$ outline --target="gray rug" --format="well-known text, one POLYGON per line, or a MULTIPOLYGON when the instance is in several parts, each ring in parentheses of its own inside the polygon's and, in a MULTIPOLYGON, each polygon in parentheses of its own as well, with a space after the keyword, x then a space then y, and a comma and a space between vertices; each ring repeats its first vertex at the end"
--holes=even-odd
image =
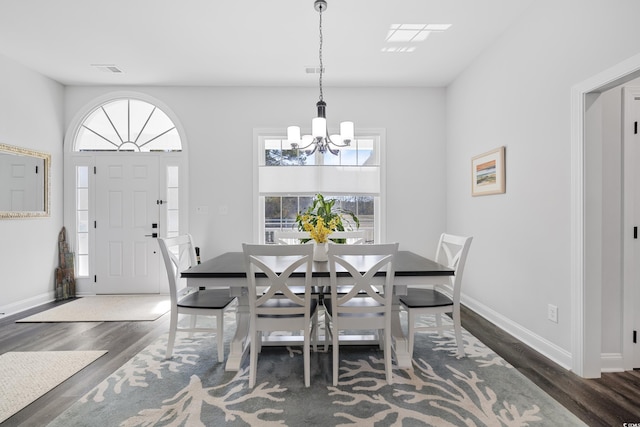
MULTIPOLYGON (((381 426, 569 426, 584 424, 465 330, 464 335, 467 358, 457 358, 453 337, 424 334, 417 336, 413 370, 394 369, 394 385, 386 385, 382 353, 377 347, 340 347, 340 385, 332 387, 331 351, 312 353, 311 388, 304 388, 301 347, 264 347, 259 357, 256 387, 248 390, 248 359, 240 372, 225 372, 223 363, 217 360, 214 338, 200 336, 189 339, 185 334, 177 341, 173 360, 164 360, 166 335, 146 348, 52 422, 50 427, 94 426, 97 419, 101 426, 334 426, 340 425, 381 426)), ((233 316, 231 312, 228 322, 227 336, 233 332, 233 316)))

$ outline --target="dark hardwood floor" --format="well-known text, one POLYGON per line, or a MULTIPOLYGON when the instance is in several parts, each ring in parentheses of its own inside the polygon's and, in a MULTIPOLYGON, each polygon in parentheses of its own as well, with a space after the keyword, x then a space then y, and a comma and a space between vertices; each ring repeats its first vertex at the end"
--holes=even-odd
POLYGON ((492 349, 548 394, 590 426, 623 426, 623 423, 640 423, 640 371, 632 371, 620 373, 604 373, 600 379, 584 379, 566 370, 470 310, 463 307, 462 316, 462 326, 492 349))
MULTIPOLYGON (((59 303, 51 303, 19 314, 0 319, 0 354, 11 351, 58 350, 108 350, 107 354, 27 407, 4 422, 1 426, 44 426, 168 329, 168 314, 153 322, 55 323, 14 323, 18 319, 52 307, 59 303)), ((560 403, 590 426, 622 426, 624 422, 640 422, 640 371, 620 373, 603 374, 601 379, 582 379, 552 362, 470 310, 463 308, 463 326, 560 403)))

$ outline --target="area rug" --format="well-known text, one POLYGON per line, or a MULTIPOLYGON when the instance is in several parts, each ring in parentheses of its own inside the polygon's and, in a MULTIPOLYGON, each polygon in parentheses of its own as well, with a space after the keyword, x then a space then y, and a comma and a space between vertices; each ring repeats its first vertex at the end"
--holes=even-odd
POLYGON ((16 322, 97 322, 120 321, 151 321, 155 320, 170 310, 170 300, 168 295, 119 295, 117 296, 88 296, 57 306, 53 308, 19 320, 16 322))
POLYGON ((31 403, 106 353, 106 351, 44 351, 42 352, 10 352, 0 355, 0 423, 31 403))
MULTIPOLYGON (((90 426, 98 418, 101 426, 332 426, 348 425, 369 426, 571 426, 584 424, 465 330, 464 338, 467 357, 457 358, 455 342, 450 335, 420 334, 417 338, 412 370, 393 369, 393 385, 386 384, 382 353, 377 346, 341 347, 339 386, 332 386, 331 351, 311 353, 311 388, 304 388, 301 347, 263 347, 258 362, 258 372, 255 389, 248 389, 248 360, 238 372, 225 372, 223 361, 217 360, 215 340, 212 336, 179 337, 172 360, 165 360, 166 335, 146 348, 49 424, 50 427, 90 426)), ((229 325, 225 335, 233 333, 233 314, 228 314, 226 320, 229 325)))

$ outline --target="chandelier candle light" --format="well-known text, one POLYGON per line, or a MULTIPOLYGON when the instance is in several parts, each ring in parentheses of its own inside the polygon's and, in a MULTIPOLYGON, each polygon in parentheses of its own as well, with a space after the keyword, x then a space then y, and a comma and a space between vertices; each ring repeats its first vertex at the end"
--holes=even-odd
POLYGON ((322 13, 327 8, 327 4, 325 0, 315 0, 314 5, 315 10, 319 12, 319 32, 320 36, 319 53, 320 66, 319 69, 319 100, 316 104, 317 110, 317 117, 312 120, 312 134, 301 136, 300 126, 289 126, 287 129, 287 139, 290 143, 292 148, 305 150, 309 149, 307 155, 313 154, 316 150, 323 154, 327 151, 335 155, 339 154, 338 148, 349 146, 354 137, 354 123, 349 121, 340 123, 340 135, 329 135, 327 130, 326 115, 326 104, 323 99, 323 92, 322 81, 324 69, 322 53, 323 53, 322 13), (301 142, 304 146, 300 146, 301 142))

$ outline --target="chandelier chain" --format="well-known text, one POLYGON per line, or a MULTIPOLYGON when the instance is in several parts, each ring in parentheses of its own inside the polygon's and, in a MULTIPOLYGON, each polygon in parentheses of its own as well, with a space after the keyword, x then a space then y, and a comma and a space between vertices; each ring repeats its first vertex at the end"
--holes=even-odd
POLYGON ((296 126, 289 126, 287 129, 287 139, 290 143, 292 148, 298 150, 306 150, 306 156, 311 156, 317 151, 322 154, 328 152, 334 155, 339 155, 339 147, 348 147, 354 139, 354 127, 353 122, 344 122, 340 123, 340 134, 335 138, 329 135, 326 120, 326 104, 323 99, 323 76, 324 72, 323 51, 323 29, 322 14, 327 6, 326 0, 314 0, 314 8, 319 14, 319 48, 318 52, 319 60, 319 100, 316 104, 317 112, 317 117, 312 120, 312 135, 300 136, 300 127, 296 126), (300 141, 307 145, 300 147, 300 141))
POLYGON ((319 78, 319 85, 320 95, 319 97, 320 101, 323 101, 323 89, 322 85, 323 75, 323 45, 322 21, 322 7, 320 7, 319 10, 319 54, 320 67, 319 78))

